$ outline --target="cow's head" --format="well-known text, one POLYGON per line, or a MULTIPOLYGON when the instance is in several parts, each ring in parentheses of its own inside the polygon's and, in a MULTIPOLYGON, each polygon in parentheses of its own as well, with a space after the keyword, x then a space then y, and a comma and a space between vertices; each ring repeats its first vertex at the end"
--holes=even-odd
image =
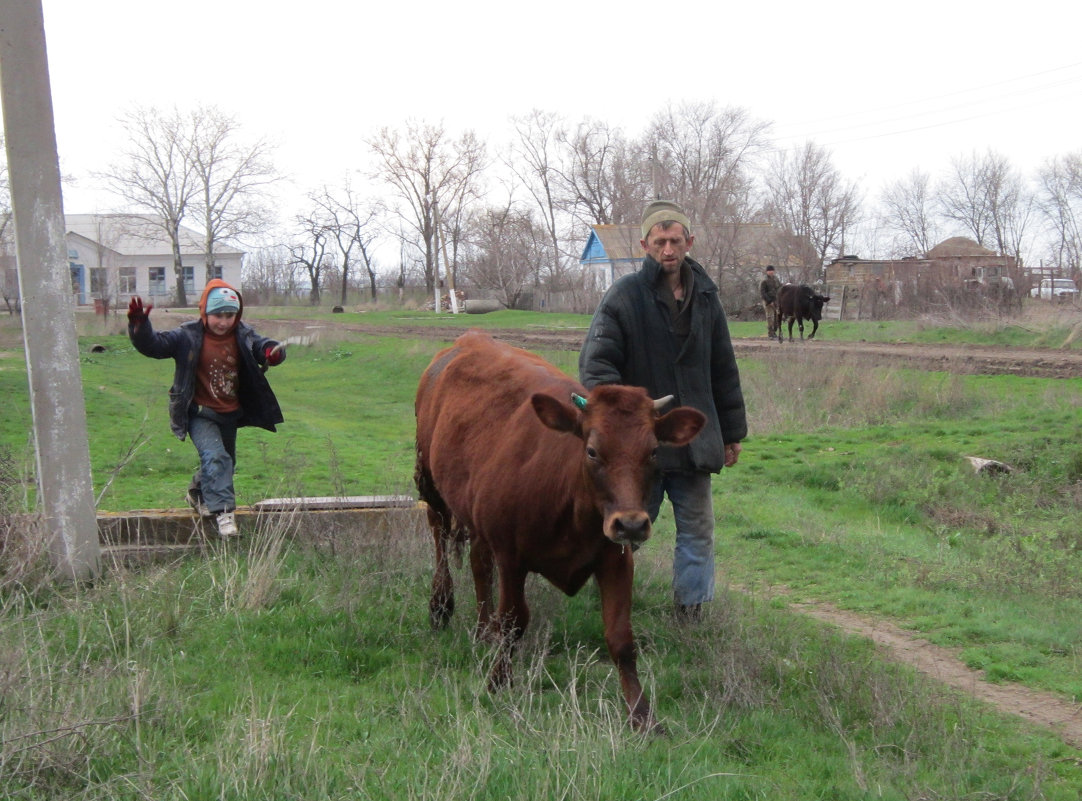
POLYGON ((549 428, 578 435, 583 440, 582 467, 592 491, 592 500, 603 519, 603 533, 609 540, 622 545, 637 545, 649 538, 652 529, 645 505, 656 474, 657 449, 660 444, 680 446, 689 443, 705 425, 705 415, 689 407, 680 407, 662 415, 659 410, 670 398, 655 403, 642 388, 613 385, 596 387, 584 402, 574 403, 543 393, 533 395, 531 400, 538 417, 549 428))
POLYGON ((815 321, 820 321, 822 317, 822 311, 824 304, 830 300, 831 298, 817 293, 812 296, 812 319, 815 321))

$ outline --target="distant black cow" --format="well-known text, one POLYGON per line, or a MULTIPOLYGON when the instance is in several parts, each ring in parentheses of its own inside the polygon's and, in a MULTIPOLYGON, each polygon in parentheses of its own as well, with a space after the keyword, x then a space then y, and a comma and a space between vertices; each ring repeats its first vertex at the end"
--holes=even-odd
POLYGON ((786 283, 779 289, 777 297, 778 317, 778 336, 779 342, 783 341, 782 325, 788 320, 789 341, 793 341, 793 326, 794 320, 798 325, 801 340, 804 340, 804 319, 812 320, 813 327, 808 339, 814 338, 819 322, 822 318, 822 309, 824 304, 829 301, 830 297, 819 294, 809 286, 786 283))

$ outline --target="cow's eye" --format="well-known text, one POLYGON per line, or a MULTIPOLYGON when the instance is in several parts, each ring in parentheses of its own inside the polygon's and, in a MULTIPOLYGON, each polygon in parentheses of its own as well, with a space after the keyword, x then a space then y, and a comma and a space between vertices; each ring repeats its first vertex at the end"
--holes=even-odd
POLYGON ((597 461, 599 457, 597 450, 591 446, 587 446, 586 451, 587 458, 593 461, 597 461))
POLYGON ((657 461, 658 454, 658 450, 656 447, 651 453, 649 459, 650 462, 653 463, 657 461))

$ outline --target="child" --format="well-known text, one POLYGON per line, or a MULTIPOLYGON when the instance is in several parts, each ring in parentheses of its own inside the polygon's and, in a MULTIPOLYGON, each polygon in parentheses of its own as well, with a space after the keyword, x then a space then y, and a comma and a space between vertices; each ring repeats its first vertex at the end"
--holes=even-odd
POLYGON ((172 330, 155 333, 148 318, 153 306, 144 306, 141 297, 132 296, 128 310, 129 336, 137 351, 149 357, 175 359, 174 381, 168 395, 171 430, 183 441, 188 434, 199 454, 200 465, 187 492, 187 501, 202 515, 215 515, 220 537, 236 537, 234 478, 236 435, 238 427, 253 425, 272 431, 283 419, 280 407, 264 374, 266 367, 280 364, 285 358, 285 347, 277 341, 260 336, 241 319, 243 305, 239 292, 223 281, 215 278, 206 285, 199 303, 200 320, 187 322, 172 330))

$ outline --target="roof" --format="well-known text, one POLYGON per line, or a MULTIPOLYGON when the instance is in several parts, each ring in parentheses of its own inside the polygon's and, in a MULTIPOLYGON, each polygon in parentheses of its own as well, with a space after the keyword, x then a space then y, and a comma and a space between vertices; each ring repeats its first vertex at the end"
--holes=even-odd
MULTIPOLYGON (((692 233, 697 237, 693 255, 698 253, 715 261, 729 262, 733 253, 738 253, 741 261, 754 264, 773 263, 780 266, 792 266, 795 238, 786 236, 770 223, 723 223, 698 225, 692 233)), ((640 261, 646 255, 640 246, 641 228, 637 225, 594 224, 580 258, 581 263, 640 261)))
MULTIPOLYGON (((132 256, 150 256, 172 253, 171 244, 162 226, 153 215, 119 214, 65 214, 66 231, 94 243, 102 245, 120 254, 132 256)), ((182 225, 179 230, 181 253, 189 255, 203 254, 205 250, 201 235, 182 225)), ((214 252, 221 254, 238 254, 244 252, 219 242, 214 252)))
POLYGON ((972 239, 960 236, 947 239, 932 248, 927 252, 926 257, 932 259, 937 259, 964 256, 997 256, 998 254, 982 246, 972 239))
POLYGON ((604 260, 608 261, 639 260, 645 257, 645 253, 640 246, 641 234, 640 226, 628 225, 601 224, 592 226, 592 233, 583 252, 582 261, 604 260))

